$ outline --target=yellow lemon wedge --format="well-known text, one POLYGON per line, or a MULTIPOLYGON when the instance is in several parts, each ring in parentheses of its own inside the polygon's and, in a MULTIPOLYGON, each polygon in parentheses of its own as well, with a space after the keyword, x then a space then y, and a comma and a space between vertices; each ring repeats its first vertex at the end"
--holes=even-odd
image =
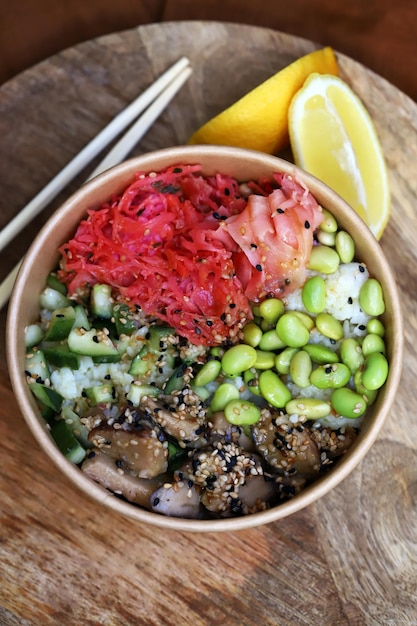
POLYGON ((381 145, 373 122, 363 103, 344 80, 332 75, 312 74, 294 97, 289 108, 288 118, 290 141, 295 163, 324 182, 346 200, 364 220, 377 239, 381 237, 389 218, 391 204, 388 173, 381 145))
POLYGON ((327 47, 313 52, 301 57, 271 77, 249 92, 229 107, 208 121, 191 136, 188 144, 204 144, 225 145, 251 149, 271 154, 275 154, 287 146, 289 142, 288 127, 288 109, 294 95, 302 86, 309 75, 314 72, 325 74, 338 74, 338 66, 332 47, 327 47))

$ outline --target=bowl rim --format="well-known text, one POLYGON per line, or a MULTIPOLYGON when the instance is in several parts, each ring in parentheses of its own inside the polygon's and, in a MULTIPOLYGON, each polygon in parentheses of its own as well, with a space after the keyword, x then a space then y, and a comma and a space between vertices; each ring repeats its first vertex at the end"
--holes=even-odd
MULTIPOLYGON (((116 512, 135 520, 174 530, 204 532, 240 530, 266 524, 285 518, 317 501, 346 478, 364 457, 375 441, 390 411, 401 376, 403 353, 403 320, 398 289, 393 273, 383 250, 368 228, 352 208, 333 191, 315 177, 282 158, 245 149, 223 146, 179 146, 152 151, 129 159, 87 182, 58 207, 38 233, 28 250, 18 273, 10 300, 6 323, 6 353, 11 383, 19 408, 34 437, 47 455, 71 483, 92 499, 116 512), (360 434, 347 455, 340 459, 335 467, 301 491, 298 495, 268 510, 240 517, 203 520, 168 517, 146 510, 119 498, 83 474, 80 469, 65 458, 54 443, 24 378, 21 349, 22 341, 14 322, 18 318, 33 264, 44 249, 49 235, 59 223, 79 202, 100 190, 108 197, 118 182, 132 179, 136 171, 162 170, 168 164, 198 163, 206 159, 211 159, 221 163, 236 159, 249 168, 256 166, 262 170, 281 171, 296 176, 304 182, 321 204, 336 204, 344 210, 350 232, 360 232, 371 255, 376 255, 384 281, 384 291, 390 302, 393 333, 391 340, 394 348, 390 357, 390 372, 384 387, 384 402, 378 406, 378 413, 364 433, 360 434)), ((117 185, 121 189, 128 184, 117 185)))

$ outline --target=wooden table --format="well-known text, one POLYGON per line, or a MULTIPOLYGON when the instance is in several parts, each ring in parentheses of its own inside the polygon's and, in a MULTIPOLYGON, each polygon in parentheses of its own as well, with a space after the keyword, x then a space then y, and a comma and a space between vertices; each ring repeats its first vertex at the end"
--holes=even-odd
MULTIPOLYGON (((417 624, 415 604, 417 581, 417 424, 413 391, 417 372, 417 330, 415 272, 417 265, 417 175, 417 106, 407 96, 356 62, 338 54, 342 75, 355 89, 372 114, 387 158, 393 194, 392 216, 381 243, 397 275, 406 318, 404 371, 400 393, 385 427, 363 463, 341 485, 314 505, 278 523, 256 529, 223 534, 187 534, 140 525, 97 505, 70 486, 37 445, 22 418, 9 384, 2 331, 0 371, 1 468, 0 475, 0 625, 112 625, 274 625, 417 624)), ((109 120, 183 53, 191 59, 194 75, 137 149, 136 153, 184 142, 198 125, 283 66, 317 46, 272 30, 227 24, 179 22, 146 26, 94 40, 70 49, 17 76, 0 88, 0 227, 16 214, 109 120)), ((56 205, 86 178, 84 171, 37 221, 31 224, 2 255, 1 272, 3 277, 24 252, 37 230, 56 205)), ((4 328, 5 310, 0 316, 4 328)))

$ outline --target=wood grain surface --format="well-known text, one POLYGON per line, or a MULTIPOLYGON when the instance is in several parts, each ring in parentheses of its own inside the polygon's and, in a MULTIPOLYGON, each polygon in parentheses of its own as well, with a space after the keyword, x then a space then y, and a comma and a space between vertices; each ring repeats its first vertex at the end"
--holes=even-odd
MULTIPOLYGON (((38 447, 19 412, 10 387, 5 356, 5 338, 2 330, 0 360, 0 626, 101 625, 107 626, 258 625, 391 625, 416 624, 417 552, 417 428, 413 390, 417 373, 417 328, 415 274, 417 263, 417 176, 417 108, 415 103, 385 80, 342 54, 337 54, 342 74, 364 101, 375 122, 388 163, 393 197, 391 218, 381 243, 399 281, 405 315, 405 358, 401 389, 385 427, 364 461, 344 482, 314 505, 278 523, 240 532, 201 535, 162 530, 133 522, 95 504, 71 486, 38 447)), ((193 76, 134 153, 185 142, 197 126, 292 60, 316 48, 316 44, 271 30, 221 23, 179 22, 150 25, 93 40, 69 49, 23 73, 0 87, 0 228, 114 116, 176 59, 187 54, 194 69, 193 76)), ((23 253, 51 210, 86 178, 87 170, 2 254, 1 273, 3 277, 23 253)), ((0 313, 3 330, 6 313, 0 313)))

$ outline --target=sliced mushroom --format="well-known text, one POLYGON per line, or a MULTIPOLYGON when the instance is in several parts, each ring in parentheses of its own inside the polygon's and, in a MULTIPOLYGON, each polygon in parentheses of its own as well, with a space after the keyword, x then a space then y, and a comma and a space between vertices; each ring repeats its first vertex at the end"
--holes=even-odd
POLYGON ((111 425, 103 423, 96 427, 89 433, 89 439, 94 445, 115 460, 120 460, 140 478, 149 479, 166 472, 168 465, 168 445, 161 427, 146 414, 138 409, 127 409, 123 415, 124 421, 118 421, 111 425))
POLYGON ((293 472, 295 471, 308 479, 316 476, 320 469, 320 456, 317 445, 310 436, 309 430, 301 424, 295 426, 289 421, 288 416, 264 408, 261 413, 261 420, 253 426, 252 431, 256 448, 271 468, 276 471, 293 472))
POLYGON ((265 510, 277 495, 277 491, 275 481, 268 476, 262 475, 255 476, 249 476, 246 480, 244 484, 239 487, 239 496, 243 506, 247 509, 250 514, 258 511, 265 510))
POLYGON ((150 498, 157 488, 163 483, 166 476, 162 476, 151 480, 139 478, 127 470, 123 470, 117 466, 115 461, 107 454, 98 450, 90 452, 90 453, 81 466, 82 471, 93 480, 111 491, 124 497, 129 501, 151 510, 150 498))
POLYGON ((201 517, 201 510, 200 497, 199 493, 193 484, 189 484, 181 481, 179 482, 167 483, 155 490, 150 499, 151 507, 153 511, 167 516, 194 519, 201 517))
POLYGON ((167 434, 176 439, 182 447, 199 447, 206 445, 205 428, 206 409, 201 400, 191 389, 186 387, 186 388, 171 395, 156 399, 148 396, 142 399, 141 408, 146 411, 162 428, 167 434))
POLYGON ((252 437, 249 436, 241 426, 234 425, 227 421, 224 412, 215 412, 210 418, 209 422, 211 426, 209 433, 209 443, 211 444, 217 441, 223 440, 231 441, 238 444, 243 450, 252 452, 254 449, 254 443, 252 437))
POLYGON ((326 458, 331 461, 344 454, 357 437, 357 432, 353 427, 345 426, 336 430, 328 427, 318 425, 311 429, 310 436, 317 446, 321 455, 325 452, 326 458))

